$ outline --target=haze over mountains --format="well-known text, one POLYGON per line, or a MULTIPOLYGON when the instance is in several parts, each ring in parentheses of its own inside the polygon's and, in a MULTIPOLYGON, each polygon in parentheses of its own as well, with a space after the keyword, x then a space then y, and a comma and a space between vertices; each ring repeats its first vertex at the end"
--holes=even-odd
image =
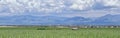
POLYGON ((0 23, 1 25, 12 24, 23 24, 21 25, 26 24, 26 25, 37 24, 85 24, 106 25, 116 24, 116 25, 118 24, 119 26, 120 20, 119 21, 120 13, 120 0, 0 0, 0 23))
POLYGON ((117 25, 119 25, 120 21, 119 17, 120 19, 120 15, 108 15, 110 14, 97 18, 91 18, 77 17, 64 17, 50 16, 32 16, 28 15, 14 16, 10 16, 0 17, 0 24, 7 25, 5 24, 12 25, 12 24, 15 25, 13 24, 22 25, 33 25, 46 24, 74 24, 87 25, 91 24, 96 25, 114 25, 112 24, 117 25))

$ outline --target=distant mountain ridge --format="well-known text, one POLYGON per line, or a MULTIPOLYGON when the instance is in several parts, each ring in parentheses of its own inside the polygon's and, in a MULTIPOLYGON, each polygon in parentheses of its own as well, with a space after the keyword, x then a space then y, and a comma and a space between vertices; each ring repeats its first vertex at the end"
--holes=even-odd
POLYGON ((100 25, 113 25, 114 24, 119 25, 120 23, 120 16, 119 18, 120 15, 112 15, 108 14, 108 15, 103 16, 96 19, 92 18, 91 20, 91 18, 77 17, 64 17, 50 16, 35 16, 27 15, 13 16, 0 17, 0 22, 1 26, 3 23, 3 25, 6 24, 10 24, 13 25, 11 24, 15 25, 13 24, 24 25, 31 25, 29 24, 34 25, 47 24, 73 24, 86 25, 84 24, 89 25, 89 24, 100 25), (94 19, 94 20, 93 21, 93 19, 94 19))
POLYGON ((113 15, 107 14, 109 15, 106 15, 96 19, 97 20, 93 21, 95 24, 99 24, 112 25, 120 25, 120 15, 113 15))

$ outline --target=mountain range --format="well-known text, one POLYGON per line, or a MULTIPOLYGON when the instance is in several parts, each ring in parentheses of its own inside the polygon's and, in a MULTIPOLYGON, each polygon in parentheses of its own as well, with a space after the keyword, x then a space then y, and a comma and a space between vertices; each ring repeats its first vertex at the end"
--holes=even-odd
POLYGON ((82 25, 87 24, 102 25, 108 25, 119 24, 120 22, 119 23, 120 19, 119 21, 120 14, 119 16, 120 12, 119 14, 120 10, 120 0, 0 0, 0 24, 3 25, 15 25, 13 24, 18 25, 16 24, 21 25, 30 25, 34 24, 32 25, 47 24, 77 24, 82 25))
POLYGON ((4 24, 3 25, 5 24, 12 25, 12 24, 15 25, 13 24, 18 25, 16 24, 21 25, 27 25, 32 24, 30 25, 34 24, 33 25, 48 24, 76 24, 83 25, 87 24, 85 25, 89 24, 100 25, 114 25, 112 24, 117 25, 119 25, 120 23, 120 16, 119 18, 120 15, 111 15, 110 14, 100 17, 93 19, 95 18, 91 18, 77 17, 64 17, 50 16, 36 16, 26 15, 22 15, 18 16, 20 15, 16 16, 10 16, 0 17, 0 24, 4 24))

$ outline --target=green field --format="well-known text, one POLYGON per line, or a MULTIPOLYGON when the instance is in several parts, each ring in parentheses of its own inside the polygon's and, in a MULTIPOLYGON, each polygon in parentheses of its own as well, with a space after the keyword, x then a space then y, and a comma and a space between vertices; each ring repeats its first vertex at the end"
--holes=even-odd
POLYGON ((42 31, 40 27, 38 31, 38 28, 19 28, 15 27, 17 28, 13 28, 9 27, 11 28, 5 27, 7 28, 0 28, 0 38, 120 38, 120 28, 91 28, 87 29, 89 28, 85 29, 74 30, 68 29, 57 29, 53 28, 51 29, 52 28, 44 29, 42 27, 42 31))

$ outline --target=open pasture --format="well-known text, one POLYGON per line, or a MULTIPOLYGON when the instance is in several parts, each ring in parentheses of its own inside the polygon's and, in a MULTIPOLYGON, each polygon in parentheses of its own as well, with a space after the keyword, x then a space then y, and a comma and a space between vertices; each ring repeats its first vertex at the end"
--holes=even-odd
POLYGON ((43 28, 23 28, 19 27, 21 28, 16 27, 12 28, 14 27, 1 27, 0 30, 0 38, 120 38, 120 28, 89 28, 76 30, 72 30, 68 28, 59 29, 57 28, 47 28, 49 29, 43 28))

